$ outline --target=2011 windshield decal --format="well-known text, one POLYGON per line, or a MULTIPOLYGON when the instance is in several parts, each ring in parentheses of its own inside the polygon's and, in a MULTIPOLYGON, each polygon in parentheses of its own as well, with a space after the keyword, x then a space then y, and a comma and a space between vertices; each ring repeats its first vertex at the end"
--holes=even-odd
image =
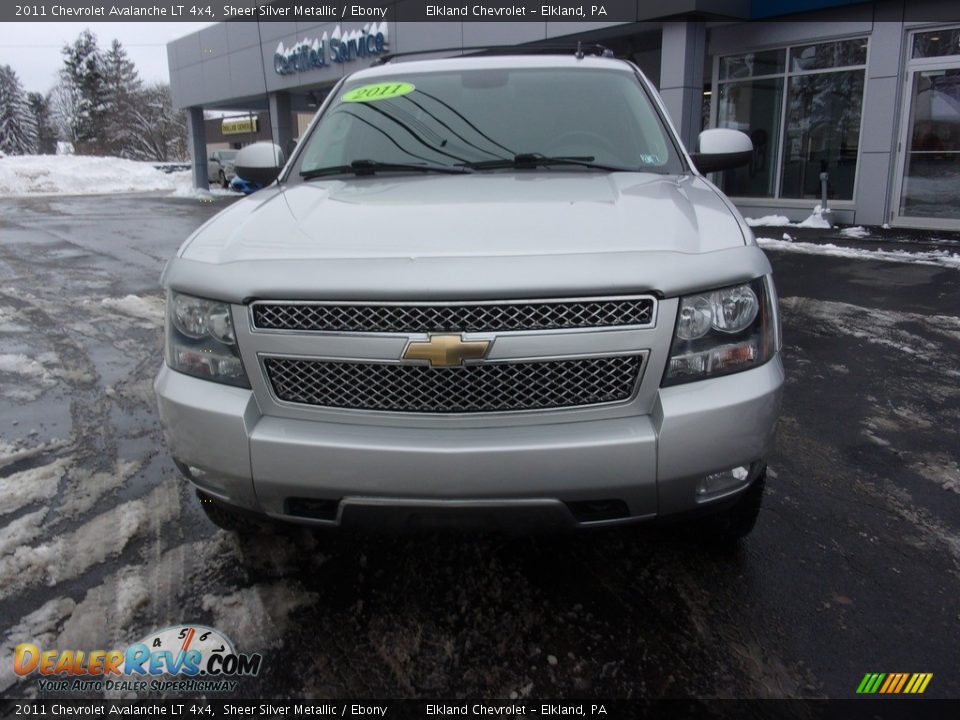
POLYGON ((399 83, 381 83, 365 85, 349 91, 342 96, 341 100, 344 102, 370 102, 395 98, 411 93, 415 90, 415 86, 410 83, 401 82, 399 83))

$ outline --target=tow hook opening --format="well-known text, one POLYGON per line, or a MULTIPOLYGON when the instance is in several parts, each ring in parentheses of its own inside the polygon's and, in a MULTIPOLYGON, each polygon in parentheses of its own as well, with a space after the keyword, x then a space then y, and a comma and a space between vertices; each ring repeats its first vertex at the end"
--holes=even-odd
POLYGON ((629 509, 624 501, 617 499, 603 499, 599 500, 567 502, 566 504, 576 520, 581 523, 594 522, 624 518, 629 516, 629 509))
POLYGON ((339 500, 307 498, 287 498, 285 502, 285 514, 300 517, 319 520, 335 521, 340 501, 339 500))

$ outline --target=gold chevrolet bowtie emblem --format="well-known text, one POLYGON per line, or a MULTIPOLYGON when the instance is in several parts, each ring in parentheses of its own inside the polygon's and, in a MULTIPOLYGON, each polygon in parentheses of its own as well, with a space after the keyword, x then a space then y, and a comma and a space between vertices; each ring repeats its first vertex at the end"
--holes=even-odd
POLYGON ((491 344, 489 340, 466 341, 459 335, 446 334, 448 335, 431 335, 428 341, 410 341, 402 357, 406 360, 427 360, 433 367, 450 367, 463 365, 465 360, 480 359, 485 357, 491 344))

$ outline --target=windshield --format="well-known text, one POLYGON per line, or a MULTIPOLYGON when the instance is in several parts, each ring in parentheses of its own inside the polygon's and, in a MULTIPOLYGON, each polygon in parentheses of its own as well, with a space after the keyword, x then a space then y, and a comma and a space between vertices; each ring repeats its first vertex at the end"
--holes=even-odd
POLYGON ((292 181, 361 165, 372 172, 381 169, 400 171, 414 166, 492 170, 518 166, 577 171, 593 168, 665 173, 682 173, 683 166, 659 116, 633 72, 578 68, 475 69, 448 72, 413 73, 346 83, 316 125, 290 176, 292 181))
POLYGON ((236 156, 238 151, 221 151, 219 157, 225 160, 234 160, 236 156))

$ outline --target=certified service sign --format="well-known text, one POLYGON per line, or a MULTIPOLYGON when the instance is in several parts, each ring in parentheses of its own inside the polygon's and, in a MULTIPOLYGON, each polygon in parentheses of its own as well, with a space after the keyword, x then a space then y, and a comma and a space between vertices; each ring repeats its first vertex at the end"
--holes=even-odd
POLYGON ((332 63, 341 64, 362 58, 379 56, 386 52, 388 45, 389 30, 387 20, 379 23, 369 23, 362 28, 344 33, 338 24, 331 33, 324 32, 319 38, 304 38, 288 47, 280 41, 274 55, 274 69, 277 74, 288 75, 325 67, 332 63))

